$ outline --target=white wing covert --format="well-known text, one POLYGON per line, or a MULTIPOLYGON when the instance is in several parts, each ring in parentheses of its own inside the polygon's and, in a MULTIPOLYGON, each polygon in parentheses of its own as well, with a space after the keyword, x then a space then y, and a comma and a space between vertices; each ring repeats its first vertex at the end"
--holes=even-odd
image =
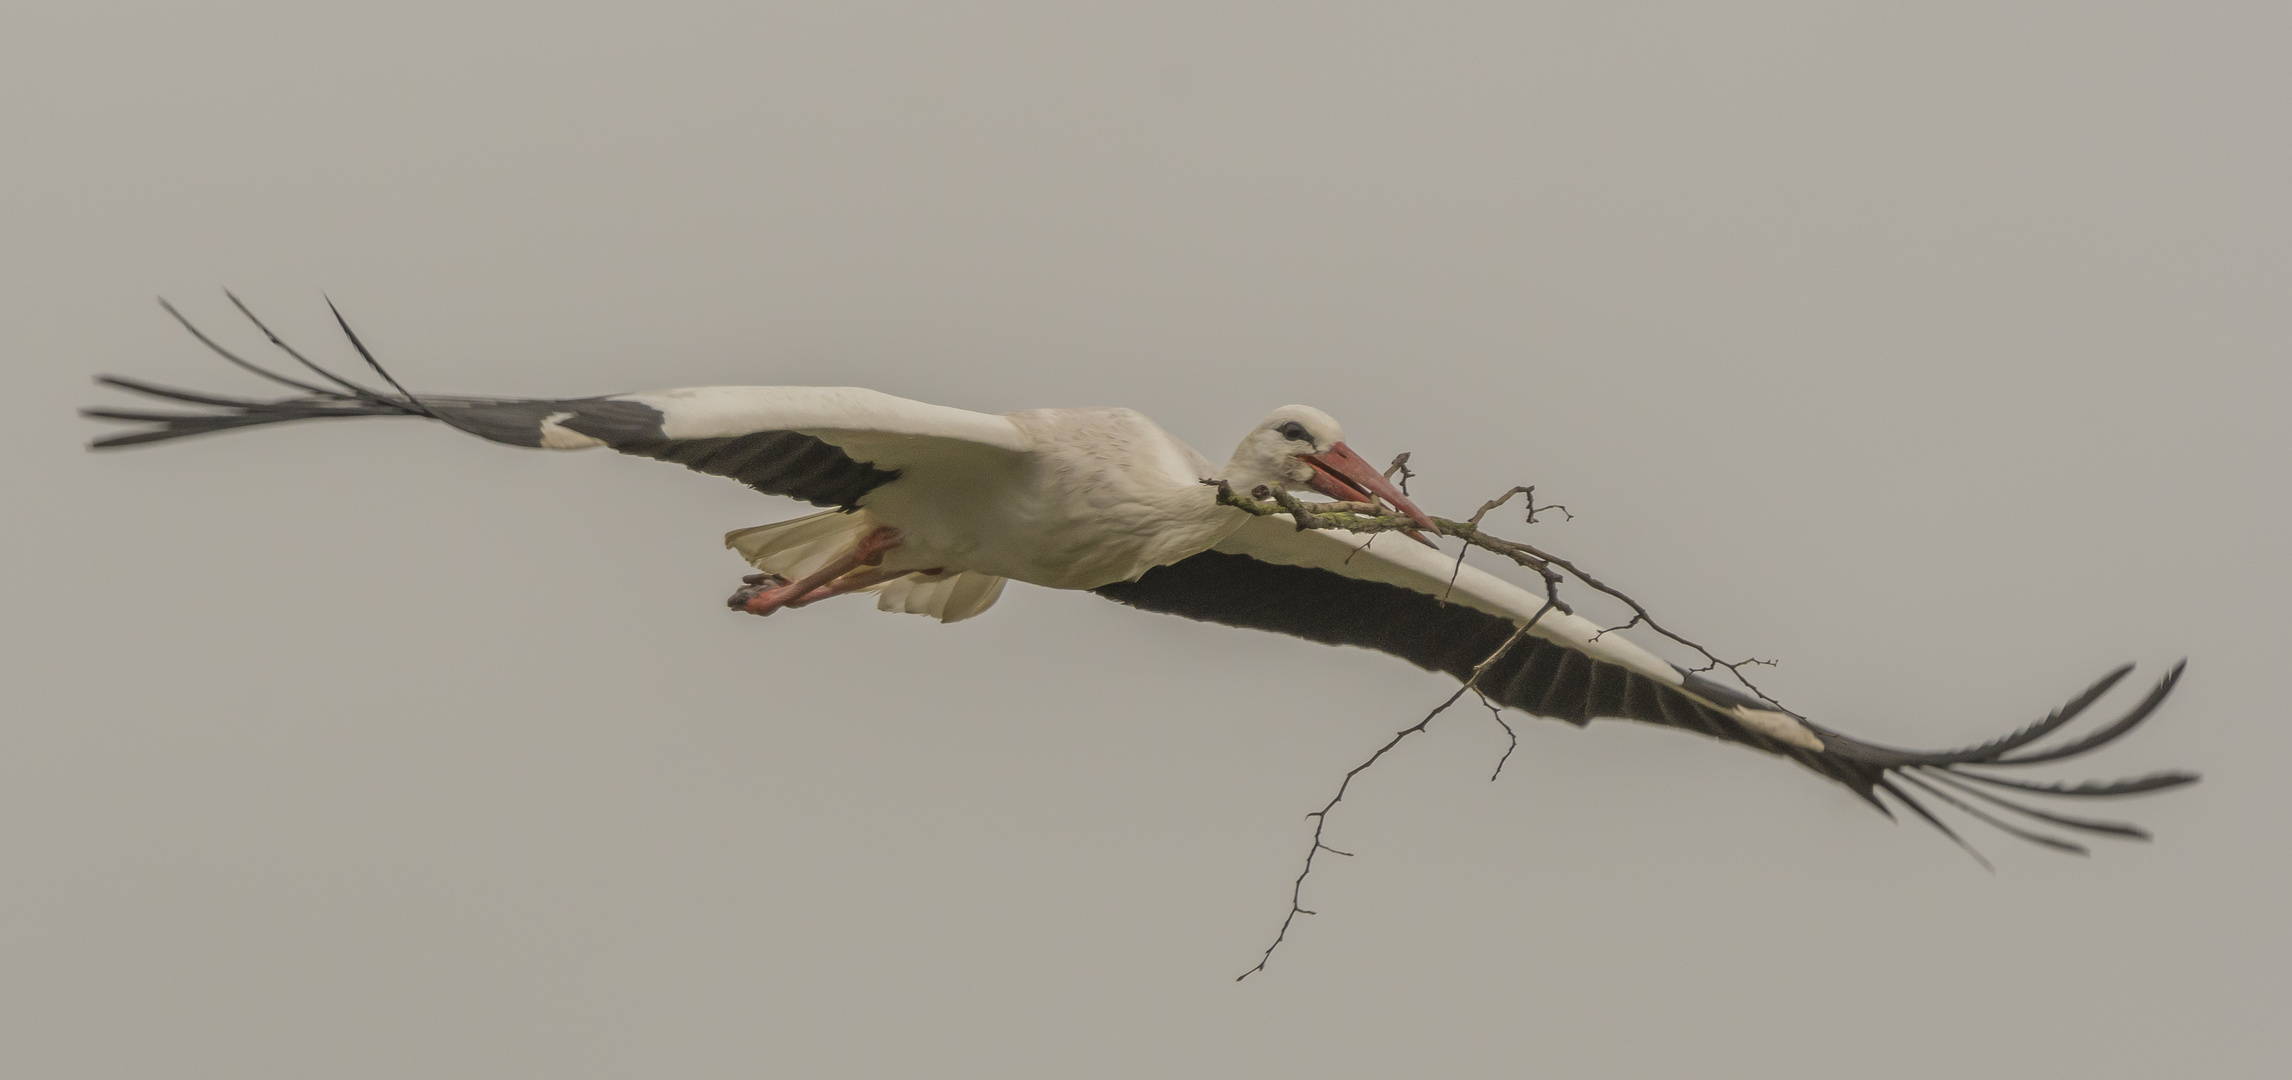
POLYGON ((922 463, 938 465, 1026 452, 1030 442, 1004 417, 911 401, 857 387, 702 387, 588 398, 522 399, 413 395, 383 373, 394 393, 364 387, 312 367, 337 385, 329 387, 280 376, 231 355, 201 334, 201 340, 229 361, 303 392, 287 398, 262 400, 189 392, 106 375, 98 381, 129 391, 203 409, 197 413, 87 408, 90 417, 153 425, 93 442, 96 448, 120 447, 286 421, 371 416, 422 416, 494 442, 549 449, 605 447, 731 478, 762 492, 850 511, 867 493, 922 463))

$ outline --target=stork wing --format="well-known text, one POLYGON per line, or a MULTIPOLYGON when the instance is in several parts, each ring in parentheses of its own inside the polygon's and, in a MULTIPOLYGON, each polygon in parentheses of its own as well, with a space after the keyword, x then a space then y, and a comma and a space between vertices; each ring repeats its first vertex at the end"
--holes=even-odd
POLYGON ((1493 702, 1582 725, 1596 718, 1631 719, 1681 728, 1792 759, 1846 786, 1891 817, 1877 793, 1883 790, 1962 845, 1962 840, 1905 788, 1905 784, 2022 839, 2083 854, 2083 846, 2001 820, 1973 802, 2005 809, 2059 827, 2142 839, 2147 835, 2133 826, 2071 817, 2010 802, 1984 787, 2073 796, 2109 796, 2159 789, 2193 781, 2196 775, 2178 772, 2072 787, 1988 775, 1967 767, 2028 765, 2083 753, 2120 737, 2154 711, 2182 671, 2178 664, 2128 714, 2091 735, 2051 750, 2016 752, 2068 723, 2131 670, 2122 667, 2041 722, 1972 749, 1932 753, 1896 750, 1852 740, 1699 674, 1686 671, 1580 617, 1543 609, 1544 598, 1434 551, 1404 543, 1371 544, 1367 536, 1335 531, 1300 531, 1284 517, 1255 517, 1215 548, 1095 592, 1133 607, 1337 644, 1376 649, 1465 680, 1533 618, 1532 629, 1483 672, 1475 688, 1493 702))
POLYGON ((759 491, 845 509, 856 509, 864 495, 910 468, 950 465, 966 459, 1026 452, 1029 441, 1004 417, 920 403, 860 388, 780 387, 703 387, 575 399, 505 399, 411 394, 380 368, 345 324, 344 332, 390 389, 368 388, 320 368, 281 341, 248 312, 265 336, 325 382, 315 383, 279 375, 227 351, 185 320, 184 326, 225 360, 301 392, 285 398, 261 400, 189 392, 111 376, 98 377, 100 383, 200 410, 168 412, 100 408, 83 410, 84 416, 153 426, 94 441, 94 448, 120 447, 285 421, 366 416, 422 416, 496 442, 555 450, 603 446, 737 480, 759 491))

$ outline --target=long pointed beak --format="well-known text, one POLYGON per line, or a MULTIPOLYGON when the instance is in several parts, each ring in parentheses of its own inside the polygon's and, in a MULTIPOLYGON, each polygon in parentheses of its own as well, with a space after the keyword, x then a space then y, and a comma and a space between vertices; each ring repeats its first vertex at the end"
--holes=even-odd
POLYGON ((1312 467, 1314 474, 1308 484, 1316 491, 1342 501, 1376 502, 1381 499, 1414 521, 1424 530, 1438 532, 1433 521, 1367 461, 1341 441, 1322 453, 1302 455, 1302 460, 1312 467))

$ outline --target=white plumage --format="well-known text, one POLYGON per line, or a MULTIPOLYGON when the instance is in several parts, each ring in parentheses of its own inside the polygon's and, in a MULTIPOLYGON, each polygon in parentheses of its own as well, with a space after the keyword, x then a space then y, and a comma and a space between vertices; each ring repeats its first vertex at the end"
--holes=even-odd
POLYGON ((1430 534, 1439 526, 1347 445, 1335 419, 1304 405, 1277 409, 1247 433, 1222 467, 1132 410, 1113 408, 1033 410, 991 415, 915 402, 860 388, 702 387, 560 401, 411 395, 374 364, 389 391, 356 385, 293 355, 325 384, 279 375, 232 354, 192 328, 201 341, 235 364, 298 391, 277 401, 219 396, 106 377, 101 382, 196 409, 190 413, 91 408, 88 415, 150 426, 94 443, 109 448, 289 420, 391 415, 427 417, 496 442, 556 450, 602 447, 672 462, 828 508, 826 512, 731 532, 725 541, 758 571, 729 603, 763 616, 849 593, 872 593, 879 608, 958 622, 990 609, 1008 581, 1093 592, 1138 608, 1382 651, 1474 683, 1489 701, 1576 723, 1614 716, 1686 729, 1788 758, 1847 786, 1883 811, 1882 792, 1957 839, 1910 788, 2027 840, 2082 853, 2082 846, 1995 817, 1999 808, 2054 827, 2120 836, 2143 836, 2131 826, 2072 817, 2007 801, 1999 791, 2096 798, 2156 790, 2196 779, 2182 771, 2076 786, 2004 778, 1993 771, 2082 755, 2125 734, 2153 712, 2182 670, 2177 666, 2117 722, 2049 749, 2032 746, 2080 714, 2131 669, 2121 668, 2044 720, 1975 748, 1937 752, 1902 751, 1850 739, 1743 691, 1678 667, 1580 617, 1545 609, 1545 598, 1402 538, 1308 530, 1221 504, 1207 478, 1246 492, 1265 484, 1316 490, 1344 501, 1386 503, 1430 534))

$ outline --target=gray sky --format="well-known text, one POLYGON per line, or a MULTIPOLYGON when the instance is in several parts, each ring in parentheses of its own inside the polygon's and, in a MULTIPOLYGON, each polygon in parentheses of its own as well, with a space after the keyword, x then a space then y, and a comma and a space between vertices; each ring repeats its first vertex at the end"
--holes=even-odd
POLYGON ((10 377, 5 714, 0 729, 0 1071, 13 1076, 1964 1076, 2278 1076, 2288 1060, 2285 654, 2289 236, 2284 5, 1134 5, 1127 14, 1064 5, 394 5, 367 13, 236 3, 49 6, 0 24, 0 349, 10 377), (1881 742, 1956 746, 2036 718, 2118 661, 2192 664, 2154 726, 2070 775, 2202 769, 2199 788, 2116 806, 2159 835, 2079 861, 1982 835, 1998 874, 1784 762, 1665 729, 1523 721, 1521 753, 1490 783, 1501 734, 1462 710, 1371 773, 1339 811, 1301 923, 1263 976, 1234 985, 1277 926, 1315 808, 1345 769, 1448 691, 1401 661, 1132 612, 1089 596, 1015 587, 987 617, 951 628, 843 602, 761 621, 721 610, 741 567, 719 534, 807 509, 645 460, 516 452, 412 421, 284 428, 109 456, 85 453, 96 371, 251 393, 150 303, 162 292, 238 344, 221 285, 331 359, 322 290, 417 390, 555 396, 713 383, 851 384, 978 410, 1114 403, 1141 408, 1218 460, 1273 405, 1325 407, 1372 459, 1413 450, 1424 505, 1454 515, 1518 481, 1577 514, 1532 530, 1722 650, 1783 658, 1765 684, 1814 719, 1881 742))

